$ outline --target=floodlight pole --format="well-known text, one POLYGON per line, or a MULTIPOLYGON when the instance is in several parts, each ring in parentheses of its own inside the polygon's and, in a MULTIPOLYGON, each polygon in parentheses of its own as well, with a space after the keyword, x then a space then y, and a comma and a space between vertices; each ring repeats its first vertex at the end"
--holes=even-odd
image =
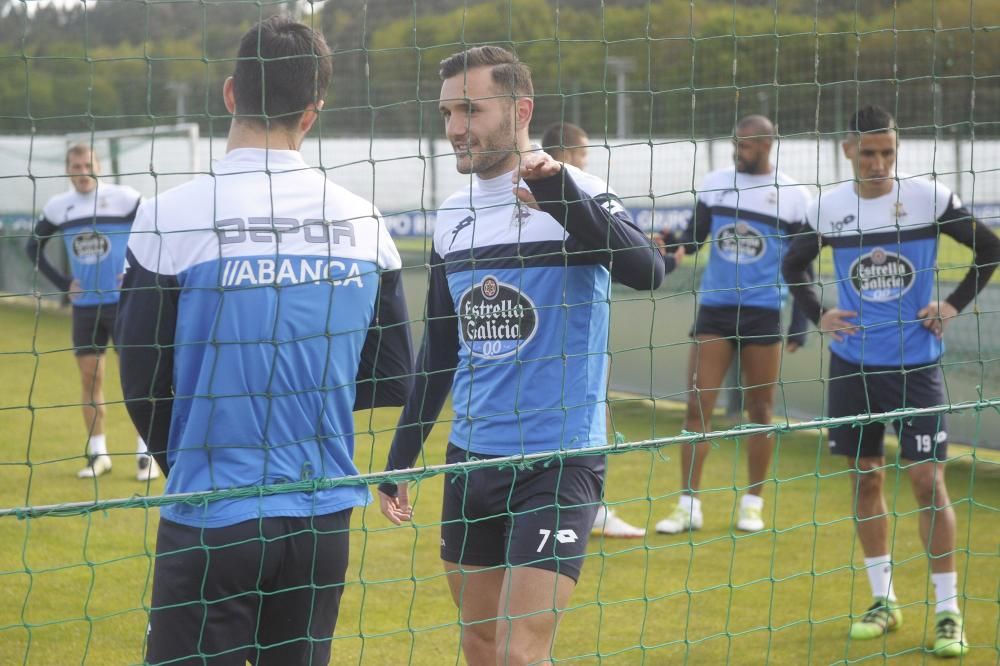
POLYGON ((606 60, 607 71, 615 73, 617 101, 616 107, 617 115, 617 130, 616 135, 618 139, 625 139, 629 133, 628 100, 626 96, 627 74, 635 70, 635 60, 630 58, 610 56, 606 60))

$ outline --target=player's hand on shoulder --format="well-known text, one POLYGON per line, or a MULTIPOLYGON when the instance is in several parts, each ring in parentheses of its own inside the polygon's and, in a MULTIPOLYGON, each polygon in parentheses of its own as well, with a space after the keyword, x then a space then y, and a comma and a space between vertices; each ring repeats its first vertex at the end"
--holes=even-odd
POLYGON ((533 208, 538 209, 537 201, 531 191, 519 185, 522 179, 527 182, 539 180, 553 176, 562 171, 563 165, 545 152, 522 153, 518 166, 515 170, 512 179, 514 186, 513 190, 516 197, 523 203, 533 208))
POLYGON ((378 492, 381 512, 389 521, 396 525, 400 525, 402 522, 411 520, 413 511, 408 499, 408 484, 404 482, 397 485, 397 491, 395 497, 385 494, 381 490, 378 492))
POLYGON ((824 333, 829 334, 831 338, 838 342, 843 340, 844 336, 855 334, 858 329, 857 324, 853 321, 857 316, 857 312, 853 311, 844 310, 837 308, 832 308, 824 312, 820 320, 820 330, 824 333))
POLYGON ((950 319, 958 315, 957 309, 946 301, 933 301, 918 312, 918 317, 923 320, 922 323, 924 327, 929 329, 938 339, 942 338, 945 326, 950 319))

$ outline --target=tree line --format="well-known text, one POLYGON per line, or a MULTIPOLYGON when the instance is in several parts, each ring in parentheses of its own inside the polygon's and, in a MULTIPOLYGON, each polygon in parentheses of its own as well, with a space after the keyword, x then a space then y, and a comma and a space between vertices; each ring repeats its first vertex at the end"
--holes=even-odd
POLYGON ((904 129, 915 134, 996 135, 1000 130, 990 110, 1000 108, 1000 94, 995 63, 1000 61, 1000 10, 994 2, 961 0, 823 0, 790 0, 625 0, 611 4, 593 0, 341 0, 318 6, 303 2, 98 2, 68 6, 42 5, 29 14, 25 2, 0 0, 0 131, 52 133, 197 121, 209 135, 224 132, 229 122, 218 91, 232 67, 237 40, 253 22, 272 13, 287 12, 323 31, 334 50, 335 74, 322 119, 323 134, 374 136, 437 134, 438 61, 469 44, 494 43, 514 48, 533 68, 537 97, 536 126, 562 118, 583 124, 593 136, 672 137, 726 136, 737 116, 760 111, 775 117, 784 135, 841 131, 851 110, 861 103, 878 102, 895 111, 904 129))

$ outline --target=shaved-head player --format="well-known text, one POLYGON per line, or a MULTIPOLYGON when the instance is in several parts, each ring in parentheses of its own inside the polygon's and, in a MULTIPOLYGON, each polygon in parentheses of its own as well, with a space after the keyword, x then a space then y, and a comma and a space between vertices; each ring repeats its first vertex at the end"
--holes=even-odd
MULTIPOLYGON (((783 339, 780 328, 780 313, 786 292, 780 273, 781 260, 793 235, 801 229, 809 199, 808 191, 772 165, 770 156, 776 134, 772 122, 764 116, 752 115, 741 119, 734 130, 734 166, 707 174, 699 189, 694 217, 680 240, 688 254, 694 254, 706 241, 710 247, 698 295, 698 308, 693 328, 688 373, 689 390, 684 428, 688 431, 701 432, 711 431, 713 410, 731 362, 738 358, 743 390, 743 405, 751 422, 765 424, 771 421, 783 339)), ((657 532, 672 534, 703 527, 703 513, 699 493, 704 465, 712 444, 707 442, 681 446, 680 476, 683 494, 671 515, 657 523, 657 532)), ((765 434, 748 436, 748 481, 741 499, 735 528, 746 532, 764 529, 762 493, 773 453, 773 439, 765 434)), ((792 352, 801 341, 791 337, 785 348, 792 352)), ((795 324, 804 327, 804 320, 792 319, 795 324)))

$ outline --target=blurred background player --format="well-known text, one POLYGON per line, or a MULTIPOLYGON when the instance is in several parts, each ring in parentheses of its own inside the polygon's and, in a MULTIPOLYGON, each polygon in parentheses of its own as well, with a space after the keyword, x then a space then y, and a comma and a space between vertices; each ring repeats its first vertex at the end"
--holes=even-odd
MULTIPOLYGON (((300 23, 276 16, 254 26, 242 38, 233 75, 224 83, 223 98, 232 119, 225 156, 213 163, 212 172, 162 194, 139 209, 129 247, 118 328, 122 342, 122 381, 129 412, 165 469, 167 494, 245 488, 285 482, 305 482, 355 475, 353 410, 404 403, 412 370, 411 349, 398 252, 375 206, 331 182, 304 161, 298 149, 319 115, 332 73, 332 56, 322 36, 300 23)), ((159 523, 145 663, 328 664, 348 561, 351 512, 371 499, 365 486, 344 485, 301 491, 227 498, 163 506, 159 523)))
MULTIPOLYGON (((542 147, 555 160, 574 167, 582 171, 586 171, 588 152, 589 137, 583 129, 573 123, 565 122, 557 122, 547 127, 542 136, 542 147)), ((603 502, 598 508, 592 531, 593 533, 615 538, 638 538, 645 535, 646 530, 632 525, 623 520, 609 507, 603 502)))
MULTIPOLYGON (((104 355, 113 331, 120 294, 120 287, 130 229, 142 196, 134 188, 99 181, 100 165, 96 152, 87 144, 75 144, 66 152, 66 167, 73 187, 48 201, 27 245, 27 253, 42 274, 67 295, 72 304, 72 340, 82 385, 81 404, 88 435, 86 467, 78 472, 78 478, 94 478, 112 470, 112 463, 107 447, 104 420, 106 412, 103 391, 105 368, 104 355), (45 245, 57 234, 61 234, 69 257, 71 275, 64 275, 49 261, 44 252, 45 245)), ((136 440, 137 469, 136 479, 147 482, 160 476, 156 464, 147 453, 146 445, 141 435, 136 440)))
MULTIPOLYGON (((810 198, 807 190, 772 165, 770 156, 776 131, 769 119, 756 114, 741 119, 734 130, 734 166, 707 174, 699 190, 694 217, 679 240, 686 253, 694 255, 707 240, 711 249, 702 277, 696 318, 691 335, 694 340, 689 357, 689 387, 684 429, 701 433, 711 430, 713 410, 730 365, 736 356, 742 376, 743 406, 751 422, 770 425, 773 413, 774 391, 779 375, 782 342, 780 313, 786 290, 781 279, 781 261, 793 235, 800 232, 810 198)), ((710 442, 681 445, 681 485, 684 492, 671 515, 657 523, 656 532, 672 534, 703 527, 701 499, 697 497, 710 442)), ((770 467, 775 439, 766 433, 747 437, 748 486, 740 501, 736 529, 752 532, 764 529, 762 488, 770 467)), ((794 352, 803 339, 795 334, 805 328, 804 318, 793 313, 786 350, 794 352)), ((666 229, 656 237, 660 245, 673 242, 666 229)))
MULTIPOLYGON (((955 194, 939 182, 895 172, 898 135, 894 117, 878 106, 865 106, 854 115, 842 150, 853 166, 854 180, 823 191, 809 209, 807 232, 796 239, 784 261, 784 276, 808 317, 830 336, 829 418, 946 405, 939 359, 943 352, 942 334, 948 321, 966 307, 987 284, 1000 258, 1000 242, 985 224, 977 222, 955 194), (946 298, 939 301, 936 263, 939 237, 942 233, 973 249, 974 261, 964 278, 946 298), (834 308, 823 309, 806 270, 825 245, 832 248, 838 302, 834 308)), ((948 439, 944 415, 921 415, 893 421, 905 467, 920 510, 920 532, 930 559, 931 577, 936 597, 936 631, 934 651, 938 656, 957 657, 968 651, 958 601, 955 559, 955 518, 945 481, 948 439)), ((875 639, 899 627, 902 620, 892 582, 890 528, 884 493, 884 422, 838 426, 829 430, 829 445, 833 454, 846 456, 850 467, 857 533, 875 602, 850 629, 851 639, 875 639)))
MULTIPOLYGON (((447 463, 581 449, 606 444, 607 345, 611 280, 642 291, 658 287, 665 268, 656 251, 603 180, 559 163, 530 144, 528 127, 535 107, 530 69, 507 50, 485 45, 452 55, 441 63, 440 112, 461 173, 469 175, 470 184, 441 204, 434 229, 427 300, 427 321, 414 389, 404 407, 388 458, 387 469, 412 468, 450 392, 455 412, 446 455, 447 463)), ((461 611, 463 652, 470 665, 548 663, 561 611, 566 608, 581 571, 594 516, 602 499, 605 455, 576 455, 517 465, 506 465, 445 474, 440 549, 453 599, 461 611)), ((413 518, 406 483, 380 485, 381 512, 395 524, 413 518)))

